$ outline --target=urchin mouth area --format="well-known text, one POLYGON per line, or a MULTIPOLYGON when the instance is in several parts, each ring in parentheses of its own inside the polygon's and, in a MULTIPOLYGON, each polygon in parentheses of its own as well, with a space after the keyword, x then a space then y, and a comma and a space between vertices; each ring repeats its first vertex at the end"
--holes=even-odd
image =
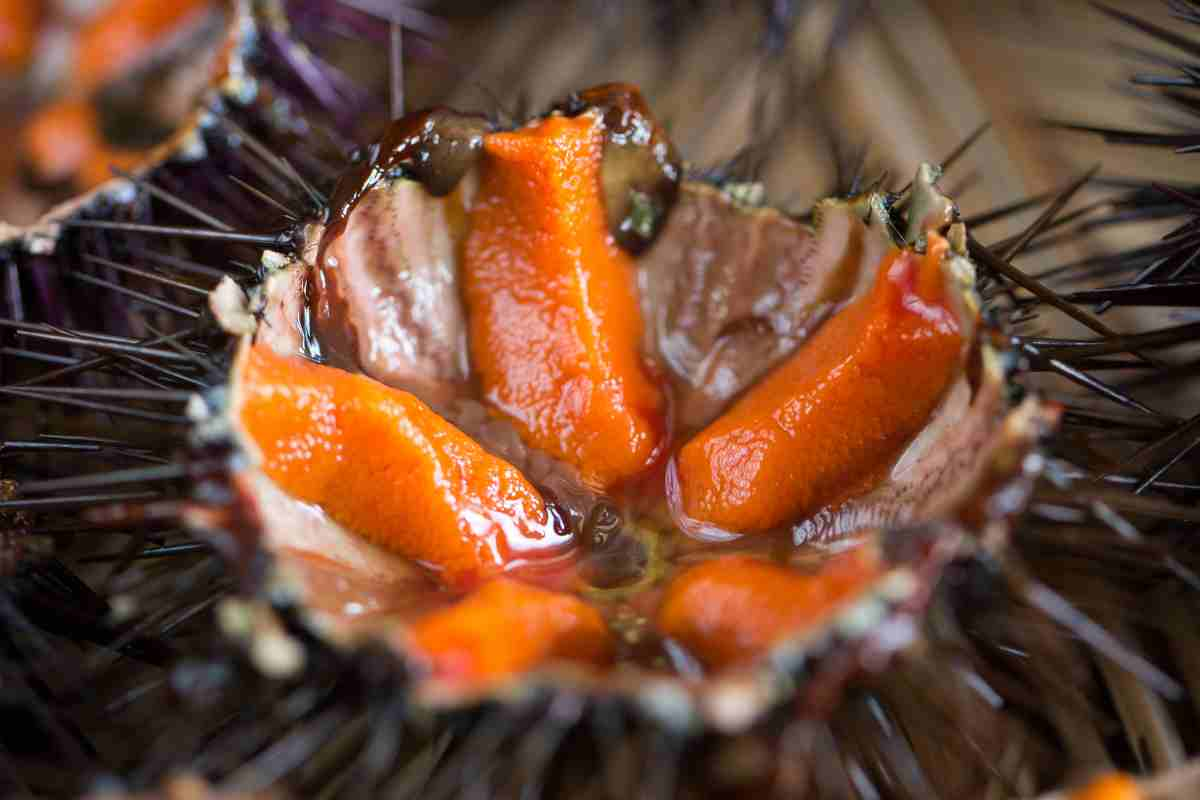
MULTIPOLYGON (((237 479, 255 532, 314 624, 336 643, 383 639, 412 667, 416 695, 434 708, 455 708, 545 685, 624 697, 673 717, 673 723, 740 731, 789 697, 816 709, 833 703, 848 676, 881 667, 915 638, 915 622, 942 568, 964 542, 1000 533, 1021 507, 1036 468, 1026 457, 1054 424, 1054 413, 1030 399, 1011 411, 996 338, 982 319, 965 234, 952 203, 935 189, 936 170, 923 166, 905 198, 875 194, 820 204, 815 229, 711 187, 683 180, 651 246, 623 249, 603 212, 569 230, 595 224, 603 257, 582 257, 573 269, 628 281, 633 339, 623 339, 650 367, 666 405, 672 456, 608 485, 573 450, 587 421, 578 417, 549 452, 536 424, 485 387, 496 375, 476 371, 511 343, 479 326, 495 308, 474 302, 460 283, 481 280, 493 297, 502 291, 476 252, 537 274, 558 266, 520 237, 523 213, 503 218, 504 239, 494 239, 488 214, 508 189, 502 172, 537 158, 543 124, 554 148, 592 135, 605 116, 576 113, 500 134, 484 133, 460 185, 431 192, 401 165, 363 186, 334 233, 318 226, 302 260, 265 258, 266 281, 247 295, 228 283, 209 300, 215 315, 240 341, 221 420, 246 460, 237 479), (830 468, 819 458, 810 476, 782 480, 833 486, 804 506, 765 493, 750 501, 751 520, 766 503, 784 509, 764 522, 699 521, 684 502, 696 479, 678 468, 678 447, 734 417, 765 384, 789 368, 815 388, 795 402, 831 408, 830 426, 810 422, 797 452, 814 452, 857 418, 887 418, 886 406, 860 398, 883 383, 885 405, 903 407, 906 388, 929 382, 922 408, 857 446, 875 450, 865 468, 853 453, 830 468), (850 359, 863 385, 832 401, 821 394, 843 367, 823 374, 819 358, 850 359), (887 377, 887 364, 941 363, 925 378, 887 377), (939 335, 942 355, 912 355, 939 335)), ((523 311, 507 309, 503 331, 519 330, 523 311)), ((578 149, 572 158, 599 163, 606 150, 578 149)), ((787 400, 792 385, 784 381, 764 401, 787 400)), ((570 184, 603 186, 596 170, 570 184)), ((539 370, 535 352, 521 369, 539 370)))

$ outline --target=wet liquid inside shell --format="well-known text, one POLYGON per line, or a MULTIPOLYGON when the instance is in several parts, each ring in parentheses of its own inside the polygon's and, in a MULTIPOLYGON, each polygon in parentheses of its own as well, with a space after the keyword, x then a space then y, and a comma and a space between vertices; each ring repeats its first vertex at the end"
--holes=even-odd
POLYGON ((233 413, 273 487, 258 495, 269 545, 302 574, 310 605, 346 619, 381 623, 407 655, 446 682, 484 683, 563 661, 592 670, 627 664, 694 677, 751 664, 782 639, 805 639, 872 594, 893 567, 881 546, 880 529, 934 508, 957 457, 938 445, 965 443, 963 425, 985 438, 999 409, 964 374, 975 321, 946 239, 926 230, 921 251, 893 246, 852 203, 823 204, 815 232, 773 212, 742 208, 715 190, 683 181, 672 151, 630 87, 598 87, 516 132, 483 131, 476 119, 440 112, 400 122, 388 153, 381 147, 337 188, 334 219, 310 232, 309 262, 269 281, 257 340, 243 344, 235 370, 233 413), (442 170, 432 161, 448 151, 454 156, 442 170))

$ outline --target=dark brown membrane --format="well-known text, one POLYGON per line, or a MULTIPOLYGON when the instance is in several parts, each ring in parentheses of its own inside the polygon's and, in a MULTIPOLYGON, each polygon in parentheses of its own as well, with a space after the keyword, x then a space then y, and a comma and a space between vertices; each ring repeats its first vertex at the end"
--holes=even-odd
POLYGON ((868 287, 890 243, 882 233, 869 229, 851 203, 829 202, 822 207, 816 231, 771 209, 745 208, 721 191, 703 184, 685 181, 677 203, 656 243, 637 261, 648 351, 669 375, 674 397, 675 431, 683 437, 711 421, 729 401, 787 356, 835 309, 868 287))

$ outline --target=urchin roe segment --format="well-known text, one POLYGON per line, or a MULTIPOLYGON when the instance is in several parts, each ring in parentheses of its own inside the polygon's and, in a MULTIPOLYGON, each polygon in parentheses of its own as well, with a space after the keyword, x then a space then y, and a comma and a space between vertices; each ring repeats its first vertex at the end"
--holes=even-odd
POLYGON ((77 53, 76 82, 87 91, 95 90, 117 77, 145 58, 162 39, 193 16, 214 5, 213 0, 121 0, 112 3, 80 33, 77 53))
POLYGON ((672 638, 710 670, 746 665, 766 653, 777 641, 823 627, 837 611, 865 593, 885 571, 877 549, 867 544, 832 557, 814 573, 806 574, 750 556, 736 555, 719 557, 683 572, 670 583, 657 613, 657 627, 661 635, 672 638))
POLYGON ((598 110, 570 118, 553 115, 528 128, 485 136, 481 179, 463 251, 464 288, 470 319, 470 352, 488 402, 511 418, 527 443, 575 467, 590 486, 605 490, 641 474, 657 460, 665 440, 664 399, 641 357, 642 328, 632 260, 618 245, 608 230, 599 177, 605 134, 598 110))
POLYGON ((35 0, 0 0, 0 73, 19 73, 27 68, 32 58, 37 38, 39 21, 42 11, 41 4, 35 0))
POLYGON ((1069 795, 1069 800, 1142 800, 1145 796, 1135 780, 1129 775, 1118 772, 1110 772, 1099 777, 1069 795))
POLYGON ((947 295, 941 264, 949 245, 931 232, 926 254, 895 250, 880 264, 873 289, 825 323, 805 345, 682 448, 668 470, 668 497, 683 530, 698 535, 757 533, 798 521, 867 490, 880 481, 904 445, 922 429, 958 371, 963 347, 962 326, 947 295))
POLYGON ((321 506, 335 521, 354 533, 431 568, 448 587, 463 588, 501 572, 561 552, 571 541, 569 533, 560 529, 539 493, 512 465, 492 455, 412 395, 361 376, 276 353, 267 346, 243 347, 237 371, 235 414, 262 454, 261 469, 292 497, 321 506))
POLYGON ((554 661, 567 661, 599 666, 612 663, 615 647, 603 618, 596 609, 573 595, 550 591, 507 578, 497 578, 486 583, 455 605, 432 613, 420 620, 410 629, 407 643, 410 653, 427 668, 433 678, 455 681, 491 681, 519 674, 554 661))

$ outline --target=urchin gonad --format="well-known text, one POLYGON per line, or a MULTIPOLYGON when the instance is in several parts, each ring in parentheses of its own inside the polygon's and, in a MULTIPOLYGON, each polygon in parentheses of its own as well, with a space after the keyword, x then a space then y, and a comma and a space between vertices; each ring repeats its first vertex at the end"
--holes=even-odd
POLYGON ((200 96, 238 70, 242 47, 243 10, 232 2, 193 0, 166 4, 136 0, 124 0, 99 9, 88 5, 9 3, 0 12, 8 58, 0 63, 1 106, 13 129, 12 150, 1 166, 0 217, 10 223, 31 224, 52 207, 112 181, 116 175, 131 171, 140 173, 146 164, 187 148, 188 142, 176 134, 190 129, 200 96))

